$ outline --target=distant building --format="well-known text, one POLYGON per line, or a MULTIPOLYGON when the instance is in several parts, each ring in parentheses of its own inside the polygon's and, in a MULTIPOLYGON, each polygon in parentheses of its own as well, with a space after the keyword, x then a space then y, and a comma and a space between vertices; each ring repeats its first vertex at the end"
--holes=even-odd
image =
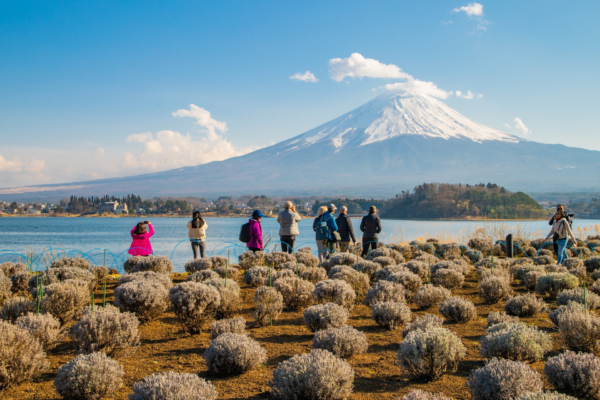
POLYGON ((120 204, 119 203, 114 211, 116 213, 121 213, 126 214, 128 213, 128 209, 127 204, 123 203, 120 204))
POLYGON ((115 212, 119 204, 117 201, 113 201, 115 202, 107 202, 101 203, 98 209, 98 211, 103 212, 115 212))
POLYGON ((29 214, 41 214, 41 211, 34 208, 30 208, 27 212, 29 214))

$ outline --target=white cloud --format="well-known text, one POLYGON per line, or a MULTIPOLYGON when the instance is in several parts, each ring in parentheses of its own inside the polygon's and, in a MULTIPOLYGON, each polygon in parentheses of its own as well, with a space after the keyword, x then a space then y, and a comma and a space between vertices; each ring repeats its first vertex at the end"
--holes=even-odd
POLYGON ((0 155, 0 172, 12 172, 14 173, 27 172, 39 174, 45 169, 45 160, 40 160, 32 156, 29 162, 25 162, 21 161, 20 157, 15 157, 11 160, 7 159, 0 155))
POLYGON ((96 149, 96 157, 98 158, 102 158, 104 156, 105 152, 105 150, 104 149, 99 147, 99 148, 96 149))
POLYGON ((293 75, 289 77, 289 79, 294 80, 296 80, 306 82, 313 82, 313 83, 318 81, 314 74, 307 70, 305 73, 296 73, 293 75))
POLYGON ((446 22, 442 21, 441 24, 444 25, 449 25, 453 23, 453 22, 454 21, 450 20, 446 22))
POLYGON ((431 96, 437 98, 441 99, 445 99, 449 97, 452 93, 439 88, 432 82, 427 82, 414 79, 406 82, 400 82, 386 85, 383 87, 389 91, 398 90, 402 90, 408 92, 423 94, 431 96))
POLYGON ((483 5, 478 3, 470 3, 466 6, 461 6, 463 7, 453 9, 453 12, 457 13, 460 12, 465 12, 466 14, 467 15, 471 17, 476 16, 482 16, 483 14, 483 5))
POLYGON ((521 119, 517 117, 514 118, 515 124, 515 128, 519 130, 525 136, 530 135, 533 133, 525 125, 521 119))
POLYGON ((217 130, 223 133, 227 131, 227 127, 225 122, 221 122, 216 120, 212 118, 210 112, 204 109, 193 104, 190 104, 190 110, 181 109, 176 111, 172 113, 173 116, 178 117, 191 117, 196 119, 198 121, 196 123, 204 128, 209 132, 214 132, 217 130))
POLYGON ((345 77, 358 78, 368 77, 377 78, 414 79, 410 75, 404 72, 397 66, 393 64, 384 64, 374 59, 365 58, 360 53, 353 53, 349 58, 334 58, 329 61, 329 72, 332 79, 338 82, 342 81, 345 77))
POLYGON ((512 128, 508 123, 504 123, 504 126, 508 128, 512 128))
POLYGON ((483 95, 481 94, 475 94, 470 91, 470 90, 465 93, 462 92, 458 90, 456 90, 455 93, 457 97, 470 100, 473 99, 479 99, 483 97, 483 95))

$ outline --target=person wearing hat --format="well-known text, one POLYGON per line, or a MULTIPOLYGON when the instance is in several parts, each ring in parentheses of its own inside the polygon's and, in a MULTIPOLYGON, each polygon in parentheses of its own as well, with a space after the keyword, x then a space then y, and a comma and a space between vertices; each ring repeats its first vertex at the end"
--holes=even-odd
POLYGON ((347 214, 347 207, 342 205, 338 218, 336 219, 336 223, 338 226, 338 231, 340 235, 341 240, 338 244, 339 246, 340 252, 347 252, 351 243, 357 243, 357 241, 354 234, 352 222, 350 218, 347 214))
POLYGON ((261 218, 266 216, 259 210, 254 210, 251 218, 249 221, 250 226, 249 227, 250 240, 247 244, 247 248, 253 252, 260 251, 264 249, 262 233, 262 228, 260 222, 261 218))
MULTIPOLYGON (((320 239, 317 234, 316 240, 318 253, 319 262, 325 261, 327 256, 327 240, 320 239)), ((318 210, 318 216, 314 219, 313 224, 313 231, 317 232, 317 225, 321 220, 324 214, 327 210, 327 206, 321 206, 318 210)))
POLYGON ((280 224, 280 229, 279 233, 280 237, 282 252, 293 253, 296 236, 300 235, 297 223, 302 220, 301 216, 296 211, 295 207, 291 201, 286 201, 284 205, 284 210, 278 214, 277 222, 280 224))
POLYGON ((327 210, 323 215, 322 219, 326 222, 329 229, 327 244, 327 258, 329 258, 330 254, 335 251, 335 246, 338 240, 336 240, 336 234, 339 238, 338 230, 338 226, 334 217, 334 214, 336 210, 336 206, 334 204, 330 204, 327 208, 327 210))
POLYGON ((360 227, 360 229, 363 233, 363 237, 362 241, 363 245, 363 249, 362 256, 365 257, 368 253, 370 248, 373 250, 377 249, 378 241, 378 235, 382 229, 381 220, 377 214, 377 210, 375 206, 371 206, 367 215, 363 217, 360 227))

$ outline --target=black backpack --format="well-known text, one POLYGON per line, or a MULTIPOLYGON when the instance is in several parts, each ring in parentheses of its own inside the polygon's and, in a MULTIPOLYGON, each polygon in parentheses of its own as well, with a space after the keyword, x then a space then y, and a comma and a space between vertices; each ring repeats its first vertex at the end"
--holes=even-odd
POLYGON ((241 242, 246 243, 250 242, 251 238, 250 233, 250 224, 249 222, 247 223, 242 225, 241 228, 239 235, 239 239, 241 242))

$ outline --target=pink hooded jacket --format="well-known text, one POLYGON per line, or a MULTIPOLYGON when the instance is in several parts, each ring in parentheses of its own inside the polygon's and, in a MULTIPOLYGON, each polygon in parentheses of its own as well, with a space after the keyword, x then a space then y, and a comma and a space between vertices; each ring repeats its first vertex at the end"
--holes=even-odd
POLYGON ((154 234, 154 230, 152 225, 150 222, 148 225, 149 230, 145 233, 137 236, 134 232, 136 228, 135 226, 131 231, 131 235, 133 239, 129 249, 128 253, 135 256, 144 256, 151 255, 153 252, 152 247, 150 241, 150 237, 154 234))
POLYGON ((250 225, 249 230, 250 236, 250 240, 247 244, 247 248, 257 248, 262 250, 263 246, 262 229, 260 222, 254 219, 249 220, 250 225))

